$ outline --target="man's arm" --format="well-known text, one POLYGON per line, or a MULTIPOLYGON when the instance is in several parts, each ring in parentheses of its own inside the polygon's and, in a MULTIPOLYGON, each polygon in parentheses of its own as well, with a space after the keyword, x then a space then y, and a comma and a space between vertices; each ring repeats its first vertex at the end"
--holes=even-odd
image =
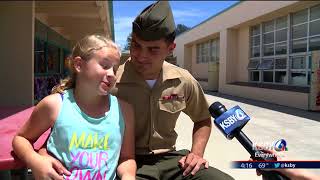
POLYGON ((211 122, 211 118, 209 118, 198 122, 194 123, 193 133, 193 137, 192 144, 191 153, 193 153, 199 156, 203 157, 206 146, 211 133, 211 128, 212 124, 211 122))
POLYGON ((134 114, 133 109, 131 105, 121 100, 120 99, 121 110, 122 110, 125 123, 125 128, 122 146, 121 149, 120 156, 117 169, 117 173, 121 180, 134 180, 136 175, 136 170, 137 168, 135 160, 135 147, 134 120, 134 114))
POLYGON ((188 175, 190 171, 193 176, 200 168, 203 163, 207 169, 209 166, 208 162, 204 159, 203 158, 204 152, 209 138, 211 133, 211 127, 212 123, 210 118, 204 120, 197 122, 194 123, 193 133, 192 146, 191 151, 188 155, 183 157, 179 162, 184 170, 183 174, 184 176, 188 175))
POLYGON ((200 85, 194 77, 190 73, 186 72, 185 77, 186 75, 187 84, 185 92, 186 100, 186 109, 183 110, 192 120, 194 123, 192 145, 191 152, 186 156, 182 158, 179 162, 184 170, 185 168, 183 175, 187 175, 191 172, 193 176, 200 168, 202 164, 207 168, 209 167, 208 163, 203 157, 204 153, 211 131, 211 118, 208 108, 209 106, 204 93, 200 85))

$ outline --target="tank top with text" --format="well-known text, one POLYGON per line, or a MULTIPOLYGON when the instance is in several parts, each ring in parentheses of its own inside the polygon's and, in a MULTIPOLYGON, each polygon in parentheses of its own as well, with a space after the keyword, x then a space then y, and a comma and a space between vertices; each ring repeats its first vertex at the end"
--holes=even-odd
POLYGON ((81 180, 87 179, 94 180, 111 180, 115 179, 117 166, 124 133, 124 122, 119 103, 116 97, 112 95, 108 95, 110 107, 108 112, 103 117, 97 118, 90 117, 83 112, 76 103, 73 94, 73 89, 65 90, 62 96, 62 105, 58 116, 52 128, 47 144, 47 150, 63 163, 65 166, 72 174, 71 176, 64 176, 65 179, 74 180, 72 179, 81 180))

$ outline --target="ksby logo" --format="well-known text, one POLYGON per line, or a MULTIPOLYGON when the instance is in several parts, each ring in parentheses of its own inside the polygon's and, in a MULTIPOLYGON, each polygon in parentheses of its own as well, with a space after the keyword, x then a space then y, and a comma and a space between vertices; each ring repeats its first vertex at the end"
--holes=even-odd
POLYGON ((243 120, 247 117, 245 113, 240 109, 237 109, 235 112, 236 118, 239 120, 243 120))
POLYGON ((246 117, 247 119, 247 115, 240 109, 237 109, 233 111, 232 109, 228 112, 230 112, 230 115, 225 119, 221 122, 219 123, 220 127, 224 130, 228 128, 234 124, 238 122, 236 121, 241 121, 245 119, 246 117))

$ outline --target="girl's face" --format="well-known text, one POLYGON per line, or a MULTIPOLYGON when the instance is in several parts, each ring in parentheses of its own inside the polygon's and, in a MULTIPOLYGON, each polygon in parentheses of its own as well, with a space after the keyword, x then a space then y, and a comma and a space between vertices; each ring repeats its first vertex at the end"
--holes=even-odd
POLYGON ((81 69, 78 74, 79 78, 81 78, 81 83, 85 85, 89 89, 97 90, 98 95, 106 95, 108 94, 110 89, 114 86, 116 78, 115 75, 114 67, 118 65, 120 61, 120 56, 118 52, 115 48, 103 47, 102 49, 95 51, 91 58, 92 59, 90 59, 86 61, 82 60, 81 67, 81 69))

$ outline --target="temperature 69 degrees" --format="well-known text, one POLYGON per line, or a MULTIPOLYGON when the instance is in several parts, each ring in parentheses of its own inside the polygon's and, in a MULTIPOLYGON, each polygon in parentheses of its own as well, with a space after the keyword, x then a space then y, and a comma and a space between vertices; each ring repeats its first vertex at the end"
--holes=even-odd
MULTIPOLYGON (((214 102, 216 103, 211 104, 209 108, 209 112, 214 119, 214 123, 218 128, 226 137, 228 139, 233 139, 234 136, 248 152, 254 160, 263 161, 273 161, 277 160, 271 157, 266 157, 260 156, 256 157, 255 154, 261 154, 264 153, 253 148, 253 144, 251 141, 241 130, 244 126, 250 119, 250 118, 238 105, 228 110, 227 111, 226 107, 219 102, 214 102)), ((264 180, 289 180, 289 178, 278 172, 274 171, 264 171, 259 169, 262 175, 264 180)))

